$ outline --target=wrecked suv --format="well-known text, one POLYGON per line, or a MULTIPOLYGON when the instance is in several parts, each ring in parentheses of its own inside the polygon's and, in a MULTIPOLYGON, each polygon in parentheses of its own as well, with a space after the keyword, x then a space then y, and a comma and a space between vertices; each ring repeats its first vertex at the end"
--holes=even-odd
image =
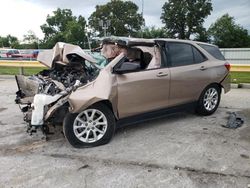
POLYGON ((192 41, 168 39, 146 39, 124 38, 107 38, 102 41, 101 53, 106 60, 101 62, 77 46, 58 42, 53 49, 39 54, 38 61, 50 68, 30 77, 16 76, 18 87, 16 102, 21 105, 25 120, 28 124, 28 132, 41 128, 44 133, 48 133, 49 125, 63 124, 63 131, 66 138, 73 147, 87 147, 96 146, 108 143, 114 134, 116 127, 123 124, 134 123, 161 116, 183 107, 194 107, 197 113, 203 115, 209 115, 215 112, 219 105, 222 88, 226 92, 230 91, 229 74, 230 65, 225 60, 217 47, 209 44, 192 41))

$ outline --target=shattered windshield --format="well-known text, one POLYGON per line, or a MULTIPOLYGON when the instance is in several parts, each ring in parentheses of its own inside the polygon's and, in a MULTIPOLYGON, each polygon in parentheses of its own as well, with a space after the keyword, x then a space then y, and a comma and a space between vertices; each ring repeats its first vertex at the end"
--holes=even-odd
POLYGON ((95 65, 100 69, 104 68, 107 64, 108 66, 109 61, 99 52, 86 52, 88 53, 96 60, 96 64, 95 65))

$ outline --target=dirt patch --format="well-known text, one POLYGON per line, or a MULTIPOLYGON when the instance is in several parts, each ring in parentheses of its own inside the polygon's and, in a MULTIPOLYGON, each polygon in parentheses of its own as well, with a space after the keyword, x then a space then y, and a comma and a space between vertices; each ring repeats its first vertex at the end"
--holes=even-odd
POLYGON ((5 146, 1 148, 1 153, 6 156, 9 155, 13 155, 29 152, 36 149, 43 147, 46 145, 46 142, 42 140, 40 141, 34 141, 30 143, 31 142, 24 143, 26 144, 16 145, 5 145, 5 146))
POLYGON ((8 124, 1 122, 3 121, 0 121, 0 125, 6 125, 8 124))
POLYGON ((244 109, 246 110, 242 110, 240 113, 244 116, 244 122, 243 127, 246 127, 244 128, 239 132, 240 138, 241 139, 245 141, 250 142, 250 109, 244 109))
POLYGON ((248 142, 250 142, 250 126, 249 126, 247 127, 246 127, 239 132, 240 138, 240 139, 244 140, 248 142))
POLYGON ((241 111, 245 118, 245 122, 248 123, 249 126, 250 118, 250 109, 246 109, 241 111))
POLYGON ((3 110, 7 110, 7 108, 0 108, 0 112, 5 111, 3 110))

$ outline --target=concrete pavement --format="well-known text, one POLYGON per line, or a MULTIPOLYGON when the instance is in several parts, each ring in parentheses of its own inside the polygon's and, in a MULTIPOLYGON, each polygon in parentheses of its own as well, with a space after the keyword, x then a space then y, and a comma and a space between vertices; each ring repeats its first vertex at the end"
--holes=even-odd
POLYGON ((84 149, 73 149, 66 141, 61 132, 61 127, 57 128, 55 134, 50 136, 49 141, 40 140, 39 136, 28 136, 25 132, 25 124, 22 119, 22 114, 14 102, 16 87, 13 79, 0 80, 0 187, 103 187, 202 187, 250 187, 250 89, 233 89, 230 93, 223 95, 220 107, 216 113, 207 117, 202 117, 187 113, 180 113, 163 118, 119 129, 110 143, 100 147, 84 149), (224 128, 220 125, 226 124, 228 113, 232 111, 236 111, 245 117, 245 122, 242 127, 235 130, 224 128))

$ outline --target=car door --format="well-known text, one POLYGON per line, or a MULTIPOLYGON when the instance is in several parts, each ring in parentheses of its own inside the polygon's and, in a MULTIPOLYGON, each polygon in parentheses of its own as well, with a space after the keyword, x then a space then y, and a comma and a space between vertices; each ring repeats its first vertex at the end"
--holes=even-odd
POLYGON ((133 72, 122 74, 121 75, 117 74, 117 81, 118 87, 117 85, 118 99, 118 109, 119 117, 122 118, 155 110, 167 107, 168 105, 169 90, 169 86, 170 78, 169 69, 165 67, 159 68, 149 69, 133 72))
POLYGON ((199 97, 202 91, 211 81, 211 73, 208 67, 209 61, 205 55, 200 52, 196 47, 191 44, 187 43, 179 42, 167 42, 166 45, 167 54, 169 62, 169 68, 171 77, 170 86, 169 105, 173 106, 190 102, 198 100, 199 97))

